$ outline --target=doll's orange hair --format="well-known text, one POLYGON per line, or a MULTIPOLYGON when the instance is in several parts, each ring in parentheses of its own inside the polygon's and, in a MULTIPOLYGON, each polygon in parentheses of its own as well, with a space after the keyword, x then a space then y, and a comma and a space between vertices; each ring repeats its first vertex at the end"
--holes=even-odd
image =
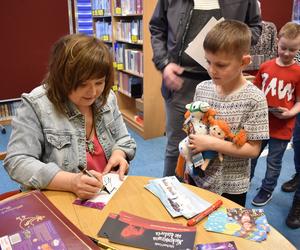
POLYGON ((246 143, 247 139, 247 135, 245 130, 243 129, 241 129, 235 136, 232 141, 234 141, 232 142, 238 146, 242 146, 246 143))
POLYGON ((209 108, 207 112, 205 112, 203 118, 202 117, 202 122, 207 125, 209 124, 211 120, 214 120, 214 116, 215 116, 217 112, 212 108, 209 108))
POLYGON ((209 121, 212 126, 216 125, 221 128, 221 129, 225 134, 226 138, 230 139, 234 144, 238 146, 242 146, 246 143, 247 139, 246 131, 243 129, 242 129, 236 134, 232 133, 229 125, 226 121, 222 120, 217 120, 213 118, 210 118, 209 121))

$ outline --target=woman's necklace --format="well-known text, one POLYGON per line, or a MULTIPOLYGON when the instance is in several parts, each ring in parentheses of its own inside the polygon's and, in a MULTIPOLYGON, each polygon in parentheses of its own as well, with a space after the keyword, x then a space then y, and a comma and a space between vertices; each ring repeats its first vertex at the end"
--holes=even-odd
POLYGON ((92 135, 94 128, 94 121, 93 119, 92 126, 91 130, 87 138, 86 139, 86 151, 91 154, 93 155, 95 152, 95 144, 94 144, 92 135))

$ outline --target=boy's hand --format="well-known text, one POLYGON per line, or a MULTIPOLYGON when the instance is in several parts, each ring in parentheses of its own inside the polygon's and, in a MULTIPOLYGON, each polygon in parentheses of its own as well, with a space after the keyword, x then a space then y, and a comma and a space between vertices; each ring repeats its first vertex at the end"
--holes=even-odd
POLYGON ((276 118, 281 119, 288 119, 293 117, 294 115, 290 110, 284 107, 279 107, 271 109, 269 107, 269 110, 276 118))
POLYGON ((270 107, 268 108, 269 112, 274 113, 281 113, 285 111, 280 108, 282 107, 270 107))
POLYGON ((195 135, 196 134, 190 134, 189 137, 189 147, 192 151, 193 155, 194 154, 205 151, 205 150, 209 150, 211 149, 210 145, 214 142, 216 138, 212 136, 208 135, 203 135, 199 134, 195 135))

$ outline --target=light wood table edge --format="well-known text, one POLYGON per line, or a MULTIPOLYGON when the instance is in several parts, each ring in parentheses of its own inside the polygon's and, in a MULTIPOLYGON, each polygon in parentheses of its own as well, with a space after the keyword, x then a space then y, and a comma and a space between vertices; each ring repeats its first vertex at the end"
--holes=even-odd
MULTIPOLYGON (((47 197, 65 216, 85 234, 98 239, 102 242, 118 249, 138 249, 132 247, 111 243, 107 239, 97 237, 97 234, 103 224, 109 213, 118 213, 124 211, 149 219, 178 223, 186 225, 187 220, 182 217, 178 218, 172 218, 159 200, 151 193, 143 187, 152 177, 136 176, 129 176, 123 184, 103 210, 89 208, 72 204, 76 198, 74 194, 68 192, 52 191, 42 191, 47 197), (149 206, 143 206, 147 203, 152 204, 149 206)), ((297 250, 281 233, 271 226, 271 230, 266 241, 259 243, 233 236, 209 232, 204 229, 204 225, 207 220, 207 218, 197 224, 197 232, 195 241, 195 245, 197 244, 230 241, 234 241, 238 249, 244 250, 248 249, 263 250, 297 250)), ((233 202, 209 191, 185 184, 184 185, 204 199, 212 203, 218 199, 222 199, 224 207, 229 208, 241 207, 233 202)))

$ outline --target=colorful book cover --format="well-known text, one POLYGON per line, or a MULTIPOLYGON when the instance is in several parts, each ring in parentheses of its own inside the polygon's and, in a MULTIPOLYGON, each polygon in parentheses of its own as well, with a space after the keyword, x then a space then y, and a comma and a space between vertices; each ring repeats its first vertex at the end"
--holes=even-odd
POLYGON ((226 242, 217 242, 213 243, 199 244, 195 246, 195 250, 237 250, 237 248, 234 242, 233 241, 230 241, 226 242))
POLYGON ((45 195, 38 191, 32 191, 16 198, 0 202, 0 249, 98 249, 98 247, 74 225, 49 201, 45 195))
POLYGON ((259 242, 266 240, 267 234, 270 230, 270 227, 268 223, 263 209, 251 209, 239 208, 227 209, 222 207, 216 211, 209 215, 208 219, 205 225, 205 229, 208 231, 217 232, 232 235, 259 242))
POLYGON ((124 212, 120 212, 119 214, 110 214, 99 231, 98 236, 108 238, 112 242, 120 244, 127 245, 144 249, 193 249, 196 231, 196 227, 189 227, 181 225, 182 224, 150 220, 124 212))

